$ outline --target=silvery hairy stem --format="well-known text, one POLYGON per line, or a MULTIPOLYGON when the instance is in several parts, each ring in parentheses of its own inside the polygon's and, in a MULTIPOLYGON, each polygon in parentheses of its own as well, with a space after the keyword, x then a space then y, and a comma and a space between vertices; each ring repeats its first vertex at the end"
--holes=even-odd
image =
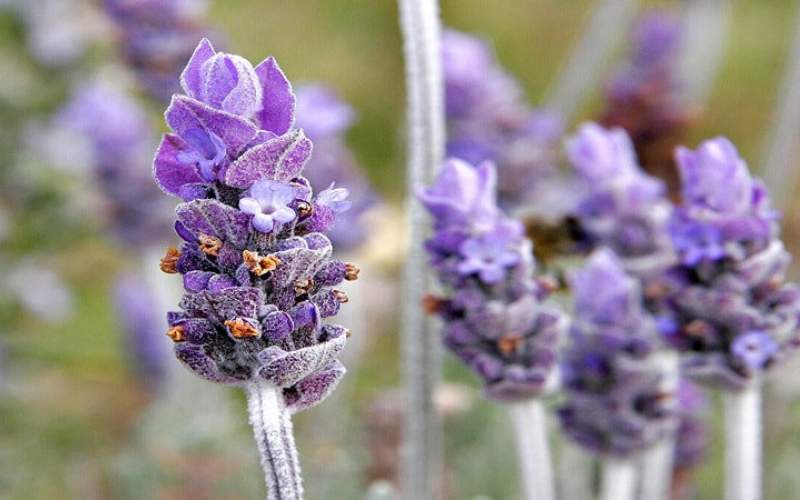
POLYGON ((565 441, 561 447, 559 461, 559 498, 562 500, 583 500, 593 497, 592 476, 594 464, 594 458, 572 443, 565 441))
POLYGON ((756 383, 741 392, 724 393, 725 435, 725 500, 761 500, 761 383, 756 383))
POLYGON ((441 475, 439 426, 434 412, 433 395, 439 376, 440 348, 438 338, 430 330, 430 325, 421 308, 421 302, 429 283, 423 246, 427 222, 423 207, 414 197, 418 189, 432 180, 435 168, 443 161, 445 130, 440 40, 441 32, 437 0, 399 0, 400 19, 406 64, 408 141, 407 191, 408 195, 409 238, 408 259, 405 268, 405 282, 402 323, 404 376, 406 388, 406 417, 404 433, 402 469, 401 474, 405 498, 417 500, 436 498, 436 478, 441 475))
POLYGON ((608 57, 624 36, 637 6, 637 0, 600 0, 591 17, 587 26, 583 28, 583 35, 573 50, 564 68, 552 87, 547 107, 560 113, 566 121, 576 112, 590 90, 594 88, 606 64, 608 57))
POLYGON ((636 478, 636 466, 633 460, 608 457, 603 460, 602 465, 602 479, 600 500, 633 500, 635 494, 636 478))
POLYGON ((797 137, 800 132, 800 7, 798 7, 795 23, 795 34, 792 48, 789 53, 789 59, 786 64, 786 70, 774 114, 775 118, 768 134, 762 163, 763 167, 763 178, 767 185, 776 206, 784 208, 789 201, 797 182, 797 170, 795 165, 797 137))
POLYGON ((520 476, 522 488, 522 500, 551 500, 555 498, 551 460, 548 440, 544 405, 539 399, 533 399, 529 401, 508 404, 518 450, 520 476))
POLYGON ((245 385, 250 421, 260 454, 260 461, 264 472, 267 489, 266 500, 300 500, 304 497, 298 456, 294 438, 290 413, 286 408, 281 389, 264 381, 256 380, 245 385))
POLYGON ((703 106, 707 101, 725 53, 729 32, 732 9, 732 0, 686 0, 684 4, 683 21, 683 39, 677 71, 679 80, 684 86, 684 94, 689 104, 703 106))

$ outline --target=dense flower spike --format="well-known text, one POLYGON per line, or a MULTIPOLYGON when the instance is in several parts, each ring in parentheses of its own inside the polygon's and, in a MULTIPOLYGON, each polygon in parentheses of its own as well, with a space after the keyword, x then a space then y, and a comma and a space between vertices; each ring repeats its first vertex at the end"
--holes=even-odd
POLYGON ((761 182, 751 177, 746 164, 730 141, 722 137, 703 142, 696 151, 679 147, 676 156, 683 183, 683 203, 674 213, 670 233, 681 262, 664 279, 661 287, 666 297, 661 330, 668 342, 684 353, 684 371, 700 380, 735 390, 742 389, 798 343, 797 328, 800 311, 800 290, 793 284, 785 283, 785 275, 791 259, 779 237, 779 214, 771 208, 765 188, 761 182))
POLYGON ((366 228, 363 219, 364 213, 377 202, 378 198, 345 142, 345 135, 355 119, 355 111, 330 88, 317 84, 312 84, 297 88, 297 127, 302 128, 314 144, 314 153, 306 167, 307 176, 313 190, 322 190, 339 181, 347 186, 350 193, 348 198, 352 203, 350 209, 339 217, 331 229, 329 235, 337 250, 346 250, 354 247, 363 242, 366 236, 366 228))
POLYGON ((102 191, 108 208, 110 231, 128 247, 142 248, 155 243, 159 244, 169 237, 170 205, 153 185, 146 166, 151 155, 155 137, 144 111, 138 104, 111 84, 97 81, 79 88, 55 118, 56 126, 76 132, 80 141, 88 144, 94 175, 102 191))
POLYGON ((448 29, 443 35, 443 63, 448 131, 447 154, 475 165, 488 160, 497 163, 499 177, 498 190, 501 206, 512 208, 537 198, 532 193, 556 175, 557 147, 563 131, 561 118, 549 112, 531 109, 525 102, 520 85, 499 64, 484 41, 470 35, 448 29))
POLYGON ((579 194, 574 210, 574 217, 578 225, 578 238, 581 245, 588 248, 605 246, 613 250, 623 261, 627 270, 643 277, 657 273, 672 264, 674 259, 668 228, 673 205, 665 198, 665 187, 663 182, 646 174, 640 169, 630 140, 624 130, 619 128, 605 129, 595 123, 587 123, 582 125, 576 135, 566 142, 567 155, 583 185, 582 189, 576 190, 579 194))
POLYGON ((530 242, 525 238, 521 224, 505 216, 496 205, 496 173, 493 165, 485 163, 475 167, 454 158, 445 163, 434 185, 420 193, 420 198, 434 219, 434 235, 426 242, 431 264, 448 293, 447 298, 431 298, 427 306, 444 320, 444 341, 448 348, 473 369, 483 379, 488 397, 504 401, 524 400, 540 394, 556 362, 555 348, 565 320, 561 314, 540 304, 547 291, 535 281, 530 242))
POLYGON ((181 273, 186 291, 179 312, 170 313, 168 335, 174 340, 177 357, 198 375, 214 382, 237 384, 259 381, 282 389, 286 407, 295 412, 318 403, 331 392, 345 371, 337 358, 349 333, 342 327, 324 322, 335 315, 348 296, 334 288, 344 280, 355 278, 354 266, 330 258, 334 247, 324 234, 348 206, 346 189, 330 188, 315 195, 308 180, 300 175, 313 146, 301 130, 293 128, 295 98, 289 83, 272 57, 255 67, 239 56, 215 52, 208 40, 202 40, 183 73, 182 85, 187 95, 174 95, 165 117, 173 132, 165 135, 154 162, 155 179, 165 191, 187 200, 177 207, 176 233, 184 240, 180 248, 169 251, 161 266, 164 271, 181 273))
POLYGON ((120 49, 127 62, 134 70, 143 89, 158 100, 167 101, 178 88, 177 81, 182 67, 191 55, 197 40, 206 34, 207 30, 203 23, 203 18, 208 4, 207 0, 103 0, 105 11, 113 20, 119 31, 120 49))
POLYGON ((665 11, 655 10, 642 16, 636 24, 631 37, 632 47, 628 63, 614 76, 607 89, 606 95, 607 105, 600 122, 608 126, 619 126, 627 131, 645 170, 663 179, 672 194, 679 190, 679 181, 672 153, 673 149, 682 141, 691 122, 691 112, 682 94, 682 84, 677 79, 677 68, 683 36, 679 17, 665 11))
POLYGON ((609 249, 595 251, 588 261, 586 267, 573 275, 571 284, 575 295, 576 310, 571 332, 571 342, 562 360, 562 383, 567 398, 558 412, 563 429, 571 439, 592 452, 619 457, 629 457, 668 436, 675 425, 675 409, 674 386, 662 353, 658 352, 659 341, 654 322, 644 309, 638 280, 626 274, 619 259, 609 249))

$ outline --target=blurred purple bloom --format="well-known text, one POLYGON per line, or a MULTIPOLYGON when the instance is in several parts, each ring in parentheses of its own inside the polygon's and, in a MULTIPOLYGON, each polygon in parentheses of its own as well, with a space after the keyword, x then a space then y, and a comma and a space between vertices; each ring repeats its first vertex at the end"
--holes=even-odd
POLYGON ((640 174, 632 144, 626 132, 620 128, 606 129, 594 123, 589 122, 582 125, 574 136, 566 141, 566 149, 570 161, 578 173, 589 182, 601 182, 606 183, 613 182, 622 177, 640 174))
POLYGON ((558 312, 547 308, 539 302, 548 293, 535 280, 530 241, 526 239, 521 225, 505 216, 494 203, 494 167, 487 163, 476 168, 459 160, 448 160, 440 171, 434 184, 418 195, 433 218, 434 233, 426 244, 432 267, 446 290, 446 298, 430 298, 429 309, 444 320, 444 341, 447 347, 483 379, 487 396, 502 401, 515 401, 535 397, 541 393, 556 361, 555 349, 565 318, 558 312))
POLYGON ((681 380, 678 390, 678 399, 679 425, 676 438, 674 461, 674 466, 679 469, 684 469, 694 467, 701 463, 705 457, 709 440, 707 429, 704 421, 708 410, 708 401, 701 389, 687 380, 681 380))
POLYGON ((570 438, 591 452, 627 458, 649 447, 669 435, 676 425, 674 395, 668 381, 670 376, 658 359, 658 340, 653 319, 644 310, 638 281, 626 275, 619 260, 609 250, 599 250, 590 257, 585 268, 575 274, 571 283, 576 295, 576 314, 571 331, 571 343, 564 354, 562 365, 562 379, 566 400, 558 411, 562 427, 570 438))
POLYGON ((779 350, 779 346, 766 332, 754 331, 738 336, 731 345, 731 352, 739 361, 743 363, 748 370, 756 371, 765 368, 768 363, 779 350))

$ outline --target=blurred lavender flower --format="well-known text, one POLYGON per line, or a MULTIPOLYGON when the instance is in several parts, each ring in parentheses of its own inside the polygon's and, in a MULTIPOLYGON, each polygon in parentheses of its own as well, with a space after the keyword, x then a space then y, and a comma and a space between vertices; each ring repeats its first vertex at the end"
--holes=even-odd
POLYGON ((664 276, 661 285, 665 299, 661 329, 666 339, 684 354, 684 368, 687 374, 700 380, 732 390, 743 390, 756 377, 798 344, 797 325, 800 312, 800 290, 793 284, 785 283, 785 275, 791 259, 779 236, 779 214, 772 209, 764 185, 750 176, 746 164, 730 141, 722 137, 703 142, 696 151, 679 147, 676 156, 683 182, 683 204, 676 210, 671 225, 672 238, 681 263, 664 276))
POLYGON ((673 208, 665 196, 665 187, 663 182, 646 174, 640 169, 630 140, 624 130, 619 128, 605 129, 595 123, 585 123, 566 144, 567 155, 584 187, 578 193, 574 216, 577 222, 579 243, 586 248, 605 246, 613 250, 622 260, 627 270, 642 278, 659 273, 675 261, 668 230, 668 226, 673 208))
POLYGON ((350 209, 339 217, 329 233, 331 240, 337 249, 342 250, 352 249, 364 241, 366 234, 366 228, 363 221, 363 214, 376 203, 378 199, 367 178, 361 171, 352 153, 348 148, 345 141, 345 135, 355 119, 355 111, 331 89, 322 85, 314 84, 297 88, 297 127, 302 129, 314 143, 314 154, 307 164, 307 176, 313 190, 322 190, 337 182, 347 185, 350 193, 349 199, 352 203, 350 209))
POLYGON ((103 0, 105 10, 115 23, 119 31, 121 51, 127 62, 134 70, 143 89, 158 100, 166 101, 178 88, 177 83, 180 70, 191 55, 198 39, 207 34, 207 29, 202 22, 209 3, 205 0, 103 0))
POLYGON ((626 274, 619 259, 608 249, 600 249, 590 257, 585 268, 573 275, 571 284, 575 294, 576 312, 571 331, 571 342, 562 360, 562 379, 566 400, 558 412, 563 429, 571 439, 591 452, 623 458, 630 457, 668 436, 675 426, 675 403, 668 371, 658 351, 659 341, 654 322, 644 309, 638 280, 626 274))
POLYGON ((485 163, 476 167, 452 158, 444 164, 434 185, 420 193, 420 199, 434 219, 434 234, 426 243, 432 266, 448 293, 447 298, 429 298, 428 308, 444 319, 444 341, 450 350, 466 363, 483 379, 487 395, 495 400, 508 401, 525 400, 540 395, 556 361, 556 346, 565 318, 556 311, 544 307, 541 303, 548 290, 533 278, 534 267, 530 242, 525 238, 521 224, 505 216, 496 205, 496 172, 493 165, 485 163))
POLYGON ((55 323, 63 321, 70 317, 74 309, 74 300, 72 292, 57 273, 51 268, 41 263, 42 258, 29 257, 24 260, 15 263, 14 267, 6 273, 0 283, 3 293, 19 303, 22 308, 32 316, 48 323, 55 323))
POLYGON ((663 179, 672 193, 676 193, 679 188, 679 181, 672 154, 673 149, 681 142, 691 121, 691 111, 682 95, 683 91, 682 83, 676 80, 678 59, 683 35, 679 18, 668 11, 654 10, 641 16, 632 31, 629 61, 613 77, 606 91, 607 106, 600 121, 605 125, 622 127, 627 131, 645 170, 663 179))
POLYGON ((485 42, 468 34, 448 30, 443 33, 443 63, 448 131, 447 154, 475 165, 488 160, 497 163, 499 176, 498 191, 501 205, 507 209, 523 204, 535 204, 536 194, 556 175, 557 147, 563 132, 562 119, 549 111, 532 109, 525 103, 522 91, 517 81, 501 67, 485 42))
POLYGON ((115 305, 120 318, 132 367, 144 386, 153 391, 157 390, 166 376, 168 359, 163 338, 163 331, 160 320, 155 313, 159 310, 152 294, 144 282, 131 274, 118 279, 114 296, 115 305))
POLYGON ((144 167, 150 157, 155 138, 147 117, 138 104, 111 84, 95 81, 79 88, 55 117, 56 128, 70 131, 77 135, 72 140, 88 144, 94 176, 102 192, 109 211, 110 229, 115 236, 127 246, 139 248, 164 241, 168 236, 169 205, 153 185, 148 169, 144 167))
POLYGON ((704 419, 708 410, 708 401, 701 389, 687 380, 681 380, 677 393, 678 403, 679 425, 677 432, 674 462, 674 467, 678 469, 687 469, 695 467, 704 460, 709 438, 705 424, 704 419))
POLYGON ((311 153, 311 142, 293 124, 295 98, 290 85, 272 57, 255 68, 241 57, 216 52, 206 39, 199 44, 181 78, 186 95, 175 95, 165 115, 174 133, 165 134, 153 168, 158 183, 166 192, 189 200, 177 207, 176 233, 184 240, 180 249, 171 249, 161 263, 164 272, 182 274, 186 292, 179 312, 169 314, 169 336, 175 341, 176 356, 198 375, 214 382, 241 384, 258 380, 279 387, 290 410, 297 411, 318 403, 332 391, 345 369, 335 358, 345 343, 346 329, 322 321, 336 314, 347 295, 333 288, 344 280, 357 278, 356 266, 331 259, 332 245, 323 232, 329 230, 340 211, 347 206, 345 189, 325 190, 316 196, 301 172, 311 153))

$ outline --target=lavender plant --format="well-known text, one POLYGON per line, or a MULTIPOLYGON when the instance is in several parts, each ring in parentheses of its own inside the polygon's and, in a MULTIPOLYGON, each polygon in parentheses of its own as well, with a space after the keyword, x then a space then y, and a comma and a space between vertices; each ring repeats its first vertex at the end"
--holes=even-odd
POLYGON ((202 39, 180 77, 184 95, 175 95, 164 116, 173 132, 165 135, 153 161, 156 181, 165 192, 185 200, 177 208, 176 233, 184 240, 179 248, 170 248, 161 262, 162 271, 182 274, 185 292, 178 311, 168 314, 169 336, 175 343, 176 357, 199 376, 213 382, 242 386, 246 390, 251 422, 261 454, 270 499, 302 498, 302 487, 290 415, 317 404, 330 394, 346 370, 336 359, 348 336, 346 328, 323 321, 334 316, 348 297, 334 287, 343 281, 357 279, 358 267, 331 258, 332 246, 324 232, 331 228, 338 214, 349 208, 346 189, 330 188, 315 194, 301 172, 312 151, 312 144, 301 129, 294 128, 295 97, 291 85, 272 57, 254 67, 240 56, 216 52, 210 42, 202 39))
POLYGON ((683 354, 683 370, 691 377, 726 391, 726 498, 746 500, 760 498, 760 414, 760 381, 766 371, 796 348, 799 342, 797 334, 800 294, 796 286, 785 281, 790 258, 779 236, 779 214, 772 209, 763 183, 752 178, 733 144, 723 137, 703 142, 695 151, 680 147, 675 153, 683 184, 683 202, 674 215, 671 224, 671 238, 681 262, 662 279, 663 309, 660 330, 669 343, 683 354))
POLYGON ((606 247, 612 250, 622 261, 626 269, 641 278, 656 275, 675 262, 668 227, 673 208, 666 196, 666 189, 663 182, 644 173, 638 163, 632 143, 625 131, 620 128, 606 129, 594 123, 585 123, 566 143, 567 155, 582 186, 576 199, 573 216, 577 223, 575 236, 580 247, 587 249, 606 247))
POLYGON ((500 203, 505 209, 519 208, 524 203, 529 205, 547 190, 547 184, 557 173, 557 147, 563 132, 563 123, 558 115, 542 109, 532 109, 525 101, 520 85, 497 61, 486 42, 476 37, 449 29, 444 33, 442 43, 446 110, 448 122, 447 156, 459 158, 473 165, 489 160, 498 164, 498 190, 500 203))
MULTIPOLYGON (((448 294, 444 297, 428 299, 429 311, 436 313, 444 321, 443 338, 446 346, 481 377, 487 397, 503 403, 530 403, 541 395, 556 363, 556 347, 565 319, 560 313, 541 304, 550 290, 535 279, 530 240, 525 239, 522 224, 503 215, 496 202, 496 171, 493 165, 484 163, 476 167, 452 158, 444 164, 434 184, 420 194, 420 198, 433 218, 434 234, 426 243, 431 265, 448 294)), ((520 440, 521 461, 526 498, 553 498, 553 490, 542 409, 539 403, 527 406, 528 412, 519 412, 520 406, 513 407, 520 440)))
POLYGON ((167 102, 171 95, 178 90, 177 82, 182 66, 192 53, 197 39, 207 34, 208 30, 203 21, 208 2, 204 0, 103 0, 103 6, 105 11, 117 27, 121 54, 133 69, 143 90, 156 99, 167 102))
POLYGON ((671 496, 675 500, 688 500, 694 497, 693 472, 705 458, 709 441, 708 430, 704 421, 708 410, 708 402, 702 390, 691 382, 685 379, 680 384, 677 392, 679 423, 675 442, 671 496))
POLYGON ((669 436, 675 426, 674 378, 668 365, 667 357, 659 352, 659 340, 654 319, 644 310, 639 281, 625 273, 622 262, 609 249, 601 249, 592 254, 584 268, 572 275, 571 284, 575 299, 575 315, 571 331, 571 342, 562 358, 562 384, 566 399, 558 412, 562 428, 568 437, 588 451, 605 459, 603 498, 610 500, 626 500, 632 498, 635 482, 634 459, 669 436))
POLYGON ((314 154, 307 164, 307 177, 314 190, 322 190, 340 181, 348 186, 351 208, 340 216, 330 230, 329 237, 338 250, 351 250, 364 241, 367 229, 363 221, 363 216, 378 200, 377 195, 360 169, 353 154, 347 146, 344 136, 356 118, 354 110, 338 96, 334 90, 321 84, 311 84, 300 87, 296 90, 297 104, 297 115, 296 126, 302 129, 314 143, 314 154))

